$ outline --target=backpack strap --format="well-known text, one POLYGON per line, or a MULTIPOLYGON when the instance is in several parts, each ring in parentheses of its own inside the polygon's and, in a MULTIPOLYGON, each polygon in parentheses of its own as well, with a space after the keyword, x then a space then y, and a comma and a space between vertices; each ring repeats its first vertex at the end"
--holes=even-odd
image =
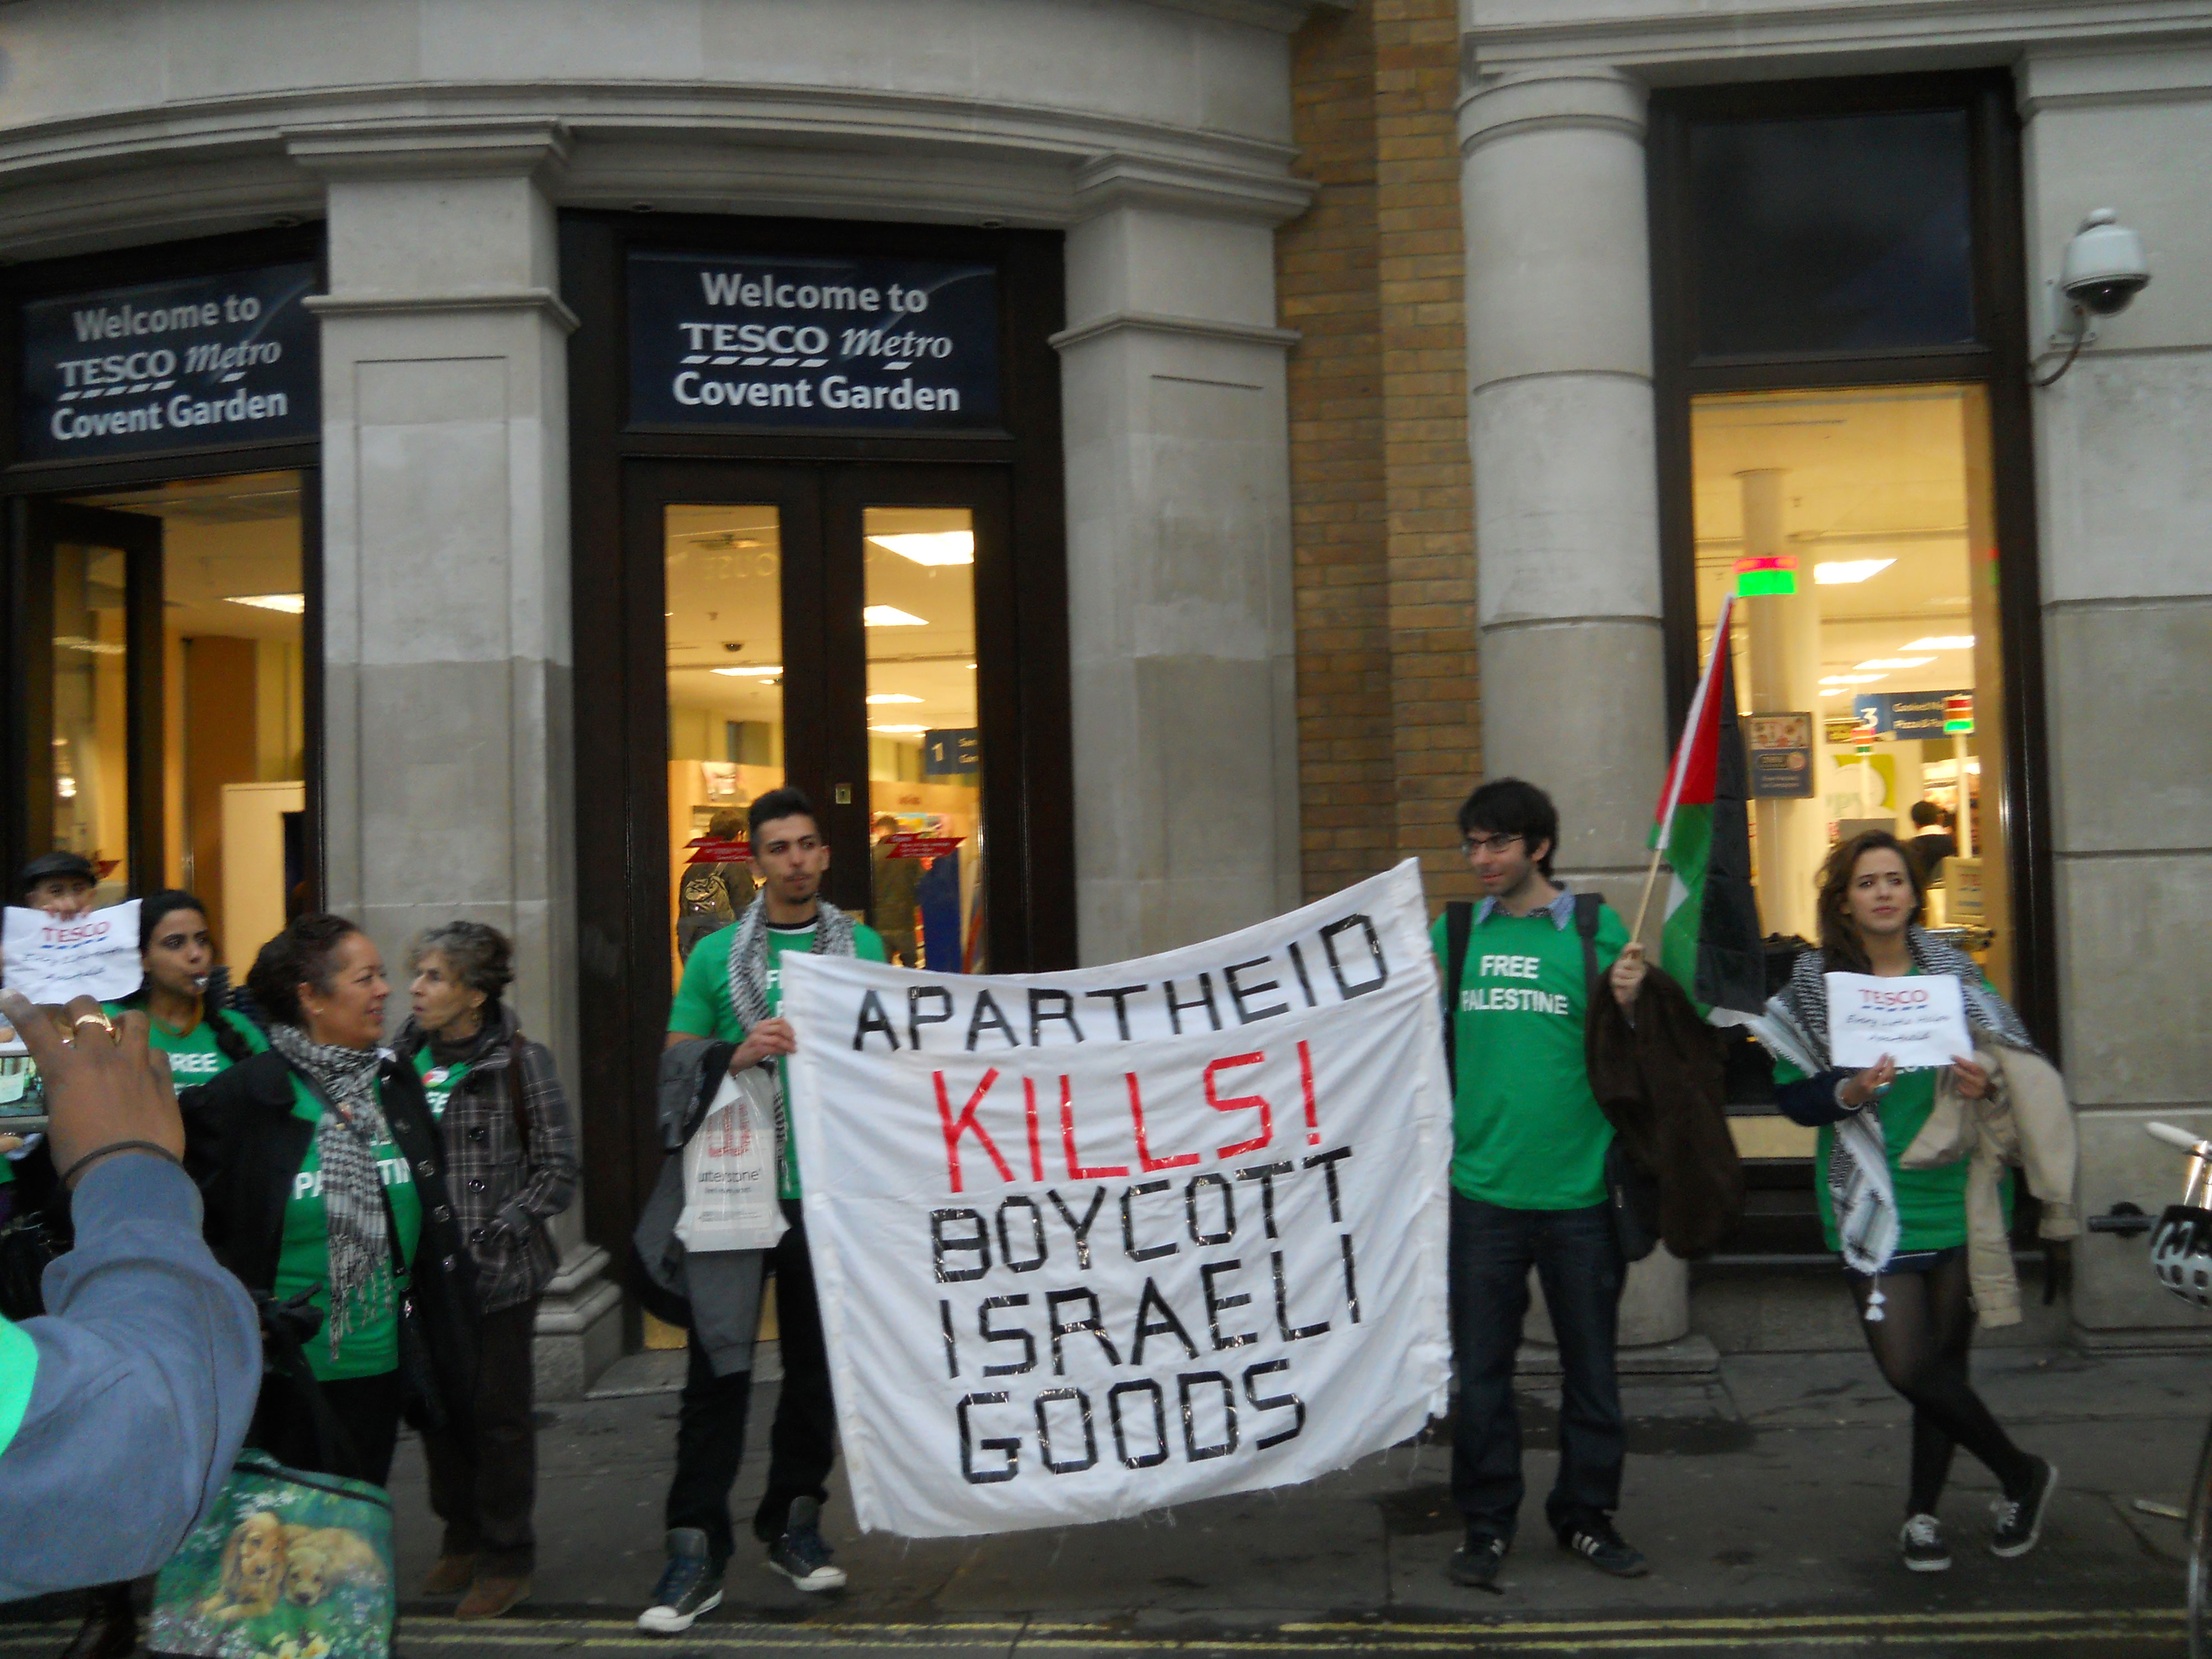
POLYGON ((1604 901, 1599 893, 1584 891, 1573 894, 1576 931, 1582 941, 1584 962, 1586 999, 1594 1001, 1598 993, 1599 972, 1596 949, 1599 917, 1604 901))
POLYGON ((1464 967, 1470 943, 1474 907, 1469 901, 1450 901, 1446 907, 1446 969, 1443 988, 1444 1042, 1448 1075, 1456 1089, 1456 1012, 1464 967))

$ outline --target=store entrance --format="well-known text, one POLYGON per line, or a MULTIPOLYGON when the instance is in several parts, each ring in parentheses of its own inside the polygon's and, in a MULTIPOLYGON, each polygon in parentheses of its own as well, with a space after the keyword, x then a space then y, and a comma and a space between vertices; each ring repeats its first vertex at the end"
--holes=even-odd
POLYGON ((744 824, 753 799, 787 782, 816 801, 834 852, 829 896, 881 931, 894 960, 950 972, 988 971, 1004 918, 1019 919, 1018 711, 994 619, 1007 588, 1007 486, 1003 469, 963 465, 770 465, 664 463, 633 466, 626 504, 638 623, 631 644, 653 661, 633 683, 653 703, 662 775, 636 767, 639 854, 660 866, 636 870, 637 885, 664 902, 658 929, 672 980, 696 942, 735 919, 753 899, 744 824))
POLYGON ((308 883, 306 610, 301 506, 304 473, 290 470, 163 482, 75 495, 25 497, 18 508, 9 610, 17 652, 9 689, 15 753, 6 828, 8 870, 47 850, 82 854, 100 874, 99 904, 176 886, 198 894, 228 961, 242 965, 303 901, 308 883))

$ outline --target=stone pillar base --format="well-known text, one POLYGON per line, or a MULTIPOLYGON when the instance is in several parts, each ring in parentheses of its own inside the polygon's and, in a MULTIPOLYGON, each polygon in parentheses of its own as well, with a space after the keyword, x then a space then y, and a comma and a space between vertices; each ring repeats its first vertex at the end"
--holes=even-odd
POLYGON ((535 1397, 543 1401, 582 1399, 592 1382, 622 1355, 621 1287, 608 1274, 611 1258, 604 1248, 590 1244, 564 1263, 541 1299, 532 1346, 535 1397))

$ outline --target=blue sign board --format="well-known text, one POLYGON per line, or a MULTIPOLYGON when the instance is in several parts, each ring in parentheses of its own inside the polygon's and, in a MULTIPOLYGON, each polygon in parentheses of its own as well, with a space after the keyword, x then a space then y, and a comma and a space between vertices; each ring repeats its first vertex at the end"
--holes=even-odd
POLYGON ((998 273, 990 264, 878 257, 717 255, 635 251, 628 264, 632 422, 705 430, 804 428, 927 430, 994 428, 1000 424, 998 273))
POLYGON ((1898 739, 1944 738, 1945 706, 1948 699, 1972 695, 1966 689, 1923 692, 1857 693, 1853 697, 1853 713, 1863 724, 1870 724, 1881 736, 1898 739))
POLYGON ((926 732, 922 746, 922 769, 925 776, 972 775, 978 772, 980 763, 980 737, 976 728, 933 728, 926 732))
POLYGON ((302 302, 317 287, 315 266, 302 262, 29 301, 22 307, 19 458, 23 460, 98 459, 317 436, 320 429, 316 321, 302 302))

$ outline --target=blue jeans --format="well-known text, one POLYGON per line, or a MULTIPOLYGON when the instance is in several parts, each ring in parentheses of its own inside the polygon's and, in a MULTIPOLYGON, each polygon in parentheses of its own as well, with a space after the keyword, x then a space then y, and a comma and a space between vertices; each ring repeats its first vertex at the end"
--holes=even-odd
POLYGON ((1546 1504, 1547 1518, 1555 1534, 1579 1519, 1607 1517, 1618 1506, 1624 1457, 1624 1428, 1615 1365, 1619 1302, 1626 1269, 1607 1205, 1564 1211, 1511 1210, 1453 1192, 1450 1209, 1449 1304, 1458 1397, 1454 1433, 1452 1497, 1472 1532, 1510 1540, 1524 1493, 1521 1435, 1513 1387, 1514 1363, 1529 1303, 1528 1270, 1537 1270, 1558 1342, 1564 1374, 1558 1476, 1546 1504))

